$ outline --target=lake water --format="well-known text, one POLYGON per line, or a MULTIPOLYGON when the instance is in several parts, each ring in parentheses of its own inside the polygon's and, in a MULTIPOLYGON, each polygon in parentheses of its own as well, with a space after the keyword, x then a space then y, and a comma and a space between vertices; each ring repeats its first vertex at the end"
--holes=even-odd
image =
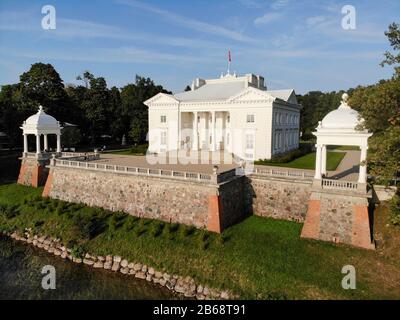
POLYGON ((180 299, 166 289, 133 277, 105 270, 95 270, 85 265, 78 265, 67 260, 63 260, 37 248, 14 241, 0 236, 0 299, 180 299), (56 273, 56 290, 44 290, 41 285, 43 276, 40 271, 46 265, 51 265, 55 267, 56 273))

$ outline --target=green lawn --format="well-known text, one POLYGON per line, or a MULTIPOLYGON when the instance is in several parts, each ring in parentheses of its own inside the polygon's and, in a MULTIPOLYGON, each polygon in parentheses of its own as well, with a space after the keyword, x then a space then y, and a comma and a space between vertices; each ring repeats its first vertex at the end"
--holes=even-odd
MULTIPOLYGON (((315 163, 316 153, 312 152, 286 163, 276 163, 268 161, 255 161, 255 165, 262 165, 275 166, 292 168, 301 169, 306 169, 315 170, 315 163)), ((331 152, 327 151, 327 170, 332 171, 336 170, 336 169, 345 155, 345 152, 331 152)))
POLYGON ((147 150, 148 148, 148 144, 140 144, 142 145, 138 145, 129 149, 114 151, 110 152, 111 154, 126 155, 146 155, 147 150))
POLYGON ((387 298, 400 299, 400 288, 387 289, 383 283, 381 269, 390 270, 390 275, 397 278, 400 274, 400 266, 394 266, 374 252, 327 243, 300 239, 302 224, 253 216, 225 231, 222 236, 180 225, 173 225, 150 220, 134 218, 123 214, 113 213, 100 209, 87 207, 38 197, 42 190, 16 185, 0 185, 0 229, 13 230, 31 226, 36 232, 61 238, 64 243, 70 246, 75 242, 76 252, 80 252, 82 247, 92 253, 104 255, 109 254, 120 255, 134 261, 138 261, 172 273, 192 276, 200 282, 218 288, 232 290, 243 298, 264 299, 284 298, 291 299, 314 299, 347 298, 360 299, 375 298, 380 299, 387 298), (357 271, 357 290, 345 290, 341 289, 342 267, 349 264, 355 266, 357 271))

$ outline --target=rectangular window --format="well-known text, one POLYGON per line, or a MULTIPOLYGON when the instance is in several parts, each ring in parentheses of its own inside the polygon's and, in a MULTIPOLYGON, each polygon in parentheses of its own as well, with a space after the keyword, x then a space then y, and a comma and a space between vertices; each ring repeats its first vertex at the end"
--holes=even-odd
POLYGON ((161 123, 166 123, 166 115, 161 115, 160 120, 161 123))
POLYGON ((164 131, 161 132, 160 143, 162 145, 166 145, 167 143, 167 133, 164 131))
POLYGON ((254 147, 254 138, 253 134, 246 134, 246 149, 253 149, 254 147))
POLYGON ((254 114, 248 114, 246 120, 247 123, 254 123, 254 114))

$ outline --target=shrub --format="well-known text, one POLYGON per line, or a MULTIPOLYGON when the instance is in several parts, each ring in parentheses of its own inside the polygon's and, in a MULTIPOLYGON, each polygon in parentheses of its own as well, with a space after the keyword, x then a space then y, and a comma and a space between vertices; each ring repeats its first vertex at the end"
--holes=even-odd
POLYGON ((70 242, 69 247, 71 247, 71 255, 75 258, 83 258, 85 254, 86 250, 85 250, 84 246, 81 245, 76 243, 71 243, 70 242))
POLYGON ((395 196, 394 196, 390 202, 390 219, 392 224, 398 226, 400 226, 400 193, 398 190, 395 196))
POLYGON ((255 164, 266 165, 270 163, 287 163, 305 155, 311 152, 312 152, 312 147, 313 145, 308 143, 304 143, 299 145, 299 149, 294 150, 287 152, 286 153, 273 156, 271 160, 267 160, 267 159, 255 161, 255 164))
POLYGON ((156 221, 151 225, 150 232, 153 237, 158 237, 163 231, 165 224, 165 223, 160 221, 156 221))
POLYGON ((130 231, 133 230, 138 223, 136 222, 140 219, 139 218, 131 216, 128 216, 124 224, 124 228, 126 231, 130 231))
POLYGON ((88 240, 92 239, 105 231, 106 225, 104 217, 95 214, 93 215, 87 215, 77 214, 73 216, 72 221, 73 226, 72 227, 72 233, 73 237, 72 238, 76 237, 76 238, 84 240, 88 240))
POLYGON ((176 237, 177 233, 179 229, 179 224, 174 223, 172 224, 168 224, 166 230, 167 234, 167 238, 171 240, 174 240, 176 237))
POLYGON ((196 228, 192 226, 182 226, 180 229, 181 232, 180 232, 183 237, 188 237, 194 234, 196 230, 196 228))
POLYGON ((0 205, 0 213, 7 219, 11 219, 15 217, 20 214, 20 209, 18 205, 0 205))
POLYGON ((201 249, 206 250, 209 246, 209 240, 210 236, 208 232, 204 230, 200 230, 198 234, 197 239, 198 244, 201 249))

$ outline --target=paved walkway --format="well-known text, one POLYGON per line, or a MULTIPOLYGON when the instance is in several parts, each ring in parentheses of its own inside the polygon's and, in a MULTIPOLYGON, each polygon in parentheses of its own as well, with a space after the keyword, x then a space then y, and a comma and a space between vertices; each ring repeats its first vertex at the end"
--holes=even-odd
MULTIPOLYGON (((166 170, 207 173, 213 173, 213 163, 218 164, 218 172, 223 172, 238 167, 239 164, 232 157, 232 155, 224 152, 206 152, 202 158, 200 154, 191 155, 185 159, 178 159, 175 153, 171 153, 163 157, 158 158, 159 161, 154 164, 144 156, 124 155, 118 155, 107 153, 102 153, 99 160, 92 161, 98 163, 106 163, 112 165, 130 166, 133 167, 150 168, 155 167, 166 170)), ((360 156, 360 151, 351 150, 339 151, 335 152, 346 152, 345 156, 335 171, 328 171, 327 178, 336 179, 351 181, 357 181, 358 177, 360 156)), ((313 174, 315 170, 310 170, 290 168, 274 166, 258 166, 260 168, 270 168, 279 170, 302 171, 313 174)))

